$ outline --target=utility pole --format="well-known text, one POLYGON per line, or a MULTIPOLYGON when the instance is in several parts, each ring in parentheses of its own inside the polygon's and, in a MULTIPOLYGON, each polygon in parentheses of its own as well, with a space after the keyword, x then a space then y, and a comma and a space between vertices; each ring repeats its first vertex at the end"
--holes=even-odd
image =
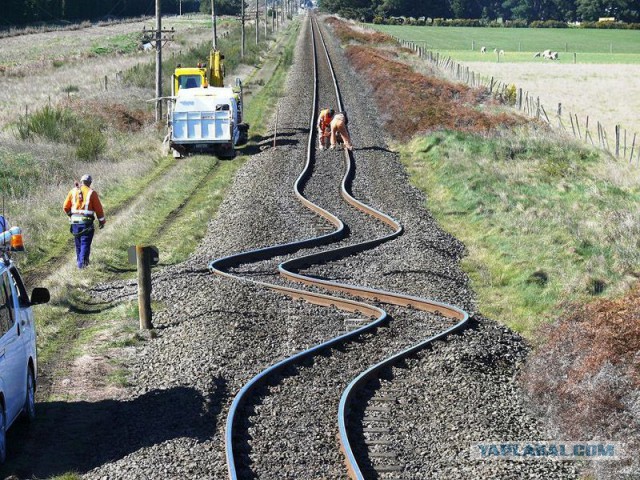
POLYGON ((259 42, 259 0, 256 0, 255 24, 255 40, 257 46, 259 42))
POLYGON ((182 0, 180 0, 179 5, 179 16, 182 16, 182 0))
POLYGON ((245 19, 244 4, 244 0, 241 0, 241 59, 243 59, 245 55, 245 19))
POLYGON ((214 50, 217 50, 217 34, 216 23, 215 4, 215 0, 211 0, 211 4, 212 26, 212 45, 214 50))
POLYGON ((267 0, 265 0, 265 6, 264 4, 265 11, 264 20, 265 26, 265 30, 264 34, 265 38, 266 39, 268 35, 268 9, 267 0))
POLYGON ((156 46, 156 98, 155 121, 160 122, 162 118, 162 66, 162 44, 161 15, 161 0, 156 0, 156 30, 155 32, 156 46))

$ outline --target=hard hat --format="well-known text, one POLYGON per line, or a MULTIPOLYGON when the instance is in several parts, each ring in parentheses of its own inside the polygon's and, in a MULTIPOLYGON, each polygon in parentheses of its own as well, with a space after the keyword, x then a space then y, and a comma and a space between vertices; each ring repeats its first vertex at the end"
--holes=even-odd
POLYGON ((92 177, 88 174, 84 174, 81 178, 81 182, 85 183, 86 184, 91 184, 92 182, 92 177))

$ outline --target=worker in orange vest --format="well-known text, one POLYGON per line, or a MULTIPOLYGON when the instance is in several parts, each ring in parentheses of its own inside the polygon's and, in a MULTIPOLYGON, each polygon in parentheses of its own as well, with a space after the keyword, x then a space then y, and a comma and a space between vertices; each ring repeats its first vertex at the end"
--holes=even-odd
POLYGON ((318 118, 318 122, 317 126, 318 130, 319 147, 320 151, 329 147, 330 131, 330 123, 335 113, 334 109, 327 109, 329 108, 321 110, 318 118))
POLYGON ((105 221, 104 210, 97 193, 90 188, 93 178, 89 175, 83 175, 80 182, 75 182, 74 188, 69 192, 63 205, 64 212, 69 216, 70 224, 70 231, 74 235, 78 268, 85 268, 89 263, 89 259, 92 241, 94 234, 94 221, 97 216, 100 230, 104 227, 105 221))
POLYGON ((336 144, 338 139, 341 139, 345 146, 350 151, 353 149, 349 133, 347 127, 348 120, 345 112, 336 113, 330 123, 330 137, 331 149, 335 149, 336 144))

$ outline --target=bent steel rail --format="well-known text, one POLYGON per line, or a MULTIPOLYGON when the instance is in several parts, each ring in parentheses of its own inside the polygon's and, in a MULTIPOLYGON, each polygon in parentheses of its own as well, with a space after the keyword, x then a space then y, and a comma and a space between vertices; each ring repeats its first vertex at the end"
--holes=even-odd
MULTIPOLYGON (((233 480, 239 478, 233 442, 234 430, 240 409, 251 391, 264 383, 268 376, 317 353, 355 338, 380 326, 389 318, 383 309, 360 301, 347 299, 247 278, 228 271, 243 264, 294 253, 304 248, 315 247, 338 241, 346 237, 347 230, 343 222, 336 216, 305 198, 301 191, 311 175, 313 144, 315 136, 315 123, 317 118, 318 68, 314 22, 331 72, 339 110, 343 108, 338 84, 327 48, 316 20, 311 16, 311 35, 314 57, 314 92, 305 166, 293 185, 295 195, 305 206, 332 224, 336 230, 324 235, 239 253, 214 260, 209 263, 209 270, 216 274, 262 286, 295 299, 300 299, 316 305, 335 307, 345 311, 356 312, 376 319, 358 329, 331 339, 285 359, 269 367, 253 377, 236 395, 228 412, 225 435, 225 446, 229 477, 233 480)), ((456 325, 368 369, 351 382, 341 397, 338 418, 341 445, 349 474, 353 478, 363 478, 350 444, 347 429, 348 407, 356 388, 364 383, 383 367, 422 348, 427 344, 463 327, 469 315, 457 307, 417 297, 320 279, 295 272, 310 265, 341 258, 373 248, 402 234, 403 228, 400 223, 389 216, 355 199, 349 192, 354 173, 353 156, 346 149, 344 155, 345 171, 341 184, 341 194, 345 201, 361 211, 388 225, 393 231, 388 235, 370 240, 292 259, 278 265, 279 274, 289 280, 380 302, 432 312, 459 320, 456 325)))

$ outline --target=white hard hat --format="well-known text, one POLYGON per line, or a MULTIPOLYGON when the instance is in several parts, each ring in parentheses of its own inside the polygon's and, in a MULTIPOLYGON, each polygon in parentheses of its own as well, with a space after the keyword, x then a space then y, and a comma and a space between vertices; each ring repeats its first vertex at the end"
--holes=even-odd
POLYGON ((81 178, 81 182, 88 184, 90 184, 92 183, 92 179, 91 175, 88 174, 84 174, 81 178))

